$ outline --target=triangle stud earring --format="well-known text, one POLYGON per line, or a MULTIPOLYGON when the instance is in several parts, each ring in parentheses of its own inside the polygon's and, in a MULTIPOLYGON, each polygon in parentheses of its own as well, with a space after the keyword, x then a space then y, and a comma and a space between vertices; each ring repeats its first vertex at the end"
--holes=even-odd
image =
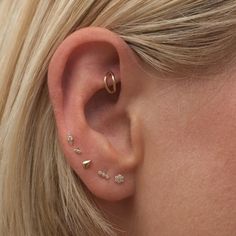
POLYGON ((86 160, 82 162, 83 167, 84 169, 88 169, 90 166, 92 161, 90 160, 86 160))

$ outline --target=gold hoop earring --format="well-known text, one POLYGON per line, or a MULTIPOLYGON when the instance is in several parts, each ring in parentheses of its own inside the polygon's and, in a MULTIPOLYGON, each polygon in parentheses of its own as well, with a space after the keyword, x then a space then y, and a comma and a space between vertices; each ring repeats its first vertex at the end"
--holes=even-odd
POLYGON ((104 78, 104 82, 105 86, 106 89, 109 94, 114 94, 116 91, 116 81, 115 76, 113 72, 109 71, 109 73, 108 71, 104 78), (111 78, 112 82, 112 88, 113 89, 109 88, 108 82, 107 81, 109 77, 111 78))

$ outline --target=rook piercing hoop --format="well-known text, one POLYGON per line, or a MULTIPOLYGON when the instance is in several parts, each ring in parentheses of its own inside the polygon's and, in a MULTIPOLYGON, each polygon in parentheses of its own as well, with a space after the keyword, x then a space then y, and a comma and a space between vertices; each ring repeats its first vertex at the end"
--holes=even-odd
POLYGON ((113 72, 109 71, 109 73, 108 71, 104 78, 104 82, 105 86, 106 89, 109 94, 114 94, 116 91, 116 81, 115 76, 113 72), (112 82, 112 88, 113 89, 109 88, 108 82, 107 81, 109 77, 111 78, 112 82))

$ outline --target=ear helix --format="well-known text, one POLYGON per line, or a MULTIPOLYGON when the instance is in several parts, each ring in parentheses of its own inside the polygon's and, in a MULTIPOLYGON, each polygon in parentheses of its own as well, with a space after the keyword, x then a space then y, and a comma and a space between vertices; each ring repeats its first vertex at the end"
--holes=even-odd
MULTIPOLYGON (((115 76, 113 72, 109 71, 104 77, 104 80, 105 88, 109 94, 114 94, 116 91, 116 80, 115 76), (109 79, 111 79, 111 85, 109 85, 108 80, 109 79)), ((69 145, 73 148, 73 152, 78 155, 82 155, 82 153, 81 149, 77 146, 75 146, 75 141, 73 136, 69 133, 67 136, 67 141, 69 145)), ((110 174, 109 176, 108 171, 100 170, 97 173, 98 176, 103 179, 107 181, 111 179, 110 174)), ((125 178, 123 175, 119 174, 118 174, 114 176, 114 182, 117 184, 121 184, 125 182, 125 178)), ((82 165, 85 170, 91 168, 92 164, 92 160, 88 159, 86 159, 82 161, 82 165)))

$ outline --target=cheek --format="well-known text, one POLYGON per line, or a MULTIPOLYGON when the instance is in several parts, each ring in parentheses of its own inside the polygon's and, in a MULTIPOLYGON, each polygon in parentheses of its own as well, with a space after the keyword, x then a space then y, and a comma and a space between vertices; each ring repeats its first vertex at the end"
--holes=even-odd
POLYGON ((231 194, 231 198, 235 199, 234 206, 236 206, 236 139, 236 107, 232 98, 233 97, 223 96, 219 96, 205 107, 188 123, 187 130, 183 132, 183 139, 186 147, 182 149, 184 154, 189 152, 196 153, 195 162, 200 164, 199 170, 203 171, 202 180, 209 184, 208 188, 214 193, 218 193, 217 197, 227 196, 227 194, 231 194))
POLYGON ((148 128, 150 128, 145 140, 151 141, 147 145, 147 157, 149 156, 151 160, 155 159, 156 166, 162 163, 167 166, 171 166, 178 171, 178 168, 185 171, 181 175, 186 177, 186 179, 194 177, 194 181, 203 182, 207 185, 212 186, 217 190, 221 191, 219 186, 228 186, 236 197, 236 107, 231 99, 226 96, 220 96, 200 107, 184 103, 183 105, 179 103, 176 110, 173 109, 169 111, 160 110, 158 121, 155 122, 159 124, 153 130, 153 126, 148 128))
POLYGON ((147 124, 148 133, 144 139, 150 141, 149 147, 161 157, 168 155, 176 155, 180 154, 183 159, 188 157, 195 156, 198 161, 211 161, 214 163, 220 163, 224 166, 229 162, 236 162, 236 92, 236 86, 226 86, 219 89, 219 85, 204 84, 200 87, 185 87, 181 85, 181 88, 177 87, 170 93, 166 97, 162 97, 153 109, 156 115, 151 117, 147 124))
POLYGON ((219 97, 205 105, 198 111, 188 120, 184 129, 180 131, 183 140, 187 147, 191 147, 192 150, 197 150, 200 156, 204 156, 207 154, 206 158, 211 160, 218 161, 226 162, 231 159, 235 159, 236 149, 236 106, 232 103, 231 99, 227 99, 227 96, 223 97, 219 96, 219 97))
POLYGON ((192 227, 199 230, 212 229, 217 226, 219 231, 235 229, 236 208, 236 108, 234 98, 226 93, 222 93, 207 102, 194 103, 200 96, 199 94, 191 100, 187 98, 181 100, 173 99, 169 100, 165 99, 165 103, 158 106, 156 117, 148 121, 146 127, 148 131, 145 136, 146 146, 144 169, 142 177, 145 182, 144 186, 148 185, 150 181, 156 188, 149 186, 149 191, 158 198, 157 214, 161 212, 163 218, 170 220, 176 225, 186 224, 182 222, 191 222, 192 227))
MULTIPOLYGON (((217 192, 217 197, 222 196, 230 191, 232 196, 236 196, 236 106, 232 103, 231 99, 226 96, 222 97, 218 96, 214 101, 210 102, 196 113, 186 124, 185 128, 179 130, 179 139, 175 140, 176 147, 182 155, 184 159, 190 158, 193 164, 192 168, 197 175, 198 181, 206 184, 207 191, 215 193, 217 192)), ((234 197, 236 204, 236 198, 234 197)))

